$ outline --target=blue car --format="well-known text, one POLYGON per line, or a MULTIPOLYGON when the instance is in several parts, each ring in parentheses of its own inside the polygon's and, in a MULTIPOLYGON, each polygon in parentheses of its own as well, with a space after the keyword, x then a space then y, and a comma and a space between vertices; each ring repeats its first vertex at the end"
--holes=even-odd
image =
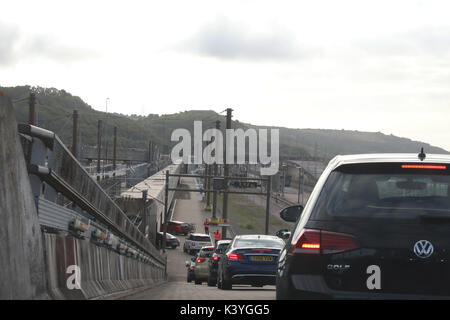
POLYGON ((260 235, 238 235, 233 240, 219 262, 218 269, 217 285, 219 289, 226 290, 232 289, 232 284, 245 284, 257 287, 261 287, 265 285, 275 285, 277 265, 279 253, 285 244, 283 240, 276 236, 260 235))

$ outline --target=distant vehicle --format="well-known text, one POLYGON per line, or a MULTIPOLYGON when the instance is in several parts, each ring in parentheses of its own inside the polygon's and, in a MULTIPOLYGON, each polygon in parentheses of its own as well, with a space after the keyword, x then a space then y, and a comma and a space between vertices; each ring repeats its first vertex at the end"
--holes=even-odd
POLYGON ((232 284, 246 284, 258 287, 275 284, 276 270, 279 253, 285 244, 283 240, 275 236, 263 235, 237 235, 229 245, 219 262, 218 267, 217 285, 219 289, 227 290, 232 289, 232 284))
POLYGON ((300 217, 284 216, 285 221, 297 222, 288 242, 281 252, 277 268, 276 299, 320 299, 324 298, 351 299, 397 299, 450 298, 450 155, 426 155, 422 152, 418 154, 375 154, 338 156, 331 160, 319 179, 300 217))
POLYGON ((195 224, 189 223, 185 223, 187 224, 187 228, 189 231, 189 233, 194 233, 196 229, 195 224))
MULTIPOLYGON (((178 238, 169 233, 166 233, 166 247, 174 249, 180 245, 180 242, 178 238)), ((161 249, 162 246, 163 232, 157 232, 156 239, 159 248, 160 247, 161 249)))
POLYGON ((183 248, 183 251, 189 254, 193 254, 194 252, 198 252, 202 247, 207 246, 212 246, 211 238, 210 235, 206 234, 196 233, 191 233, 185 240, 183 248))
POLYGON ((190 262, 188 261, 186 261, 187 273, 187 282, 189 283, 193 280, 194 280, 195 275, 194 273, 194 269, 196 257, 193 257, 190 262))
MULTIPOLYGON (((184 222, 178 221, 168 221, 167 224, 167 232, 169 232, 173 234, 180 234, 187 235, 192 229, 192 225, 189 224, 184 222)), ((164 226, 165 225, 161 225, 160 231, 163 232, 164 226)))
MULTIPOLYGON (((208 276, 208 263, 213 254, 214 250, 214 246, 208 246, 201 249, 196 257, 191 258, 191 262, 193 263, 193 277, 190 279, 194 280, 195 284, 201 284, 202 282, 207 280, 208 276)), ((191 263, 188 261, 186 261, 186 266, 191 266, 191 263)), ((189 274, 188 277, 189 280, 189 274)))
POLYGON ((217 282, 217 277, 218 263, 220 260, 223 254, 226 250, 228 246, 231 242, 231 240, 219 240, 215 245, 214 249, 214 253, 209 261, 208 277, 207 282, 208 286, 215 286, 217 282))

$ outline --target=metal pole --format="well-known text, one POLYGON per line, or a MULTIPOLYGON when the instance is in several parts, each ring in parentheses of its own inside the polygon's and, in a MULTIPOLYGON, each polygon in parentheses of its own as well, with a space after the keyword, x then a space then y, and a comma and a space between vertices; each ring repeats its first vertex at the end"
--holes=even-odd
MULTIPOLYGON (((105 159, 103 165, 103 172, 105 175, 108 165, 108 148, 109 144, 107 140, 106 142, 105 149, 105 159)), ((104 174, 104 178, 106 177, 104 174)), ((106 134, 105 135, 106 137, 106 134)))
POLYGON ((152 158, 152 151, 153 147, 152 145, 152 141, 149 141, 148 148, 148 162, 150 165, 153 159, 152 158))
POLYGON ((102 120, 98 120, 98 136, 97 147, 98 151, 97 162, 97 181, 100 181, 100 177, 101 167, 100 163, 101 159, 101 147, 102 129, 102 120))
MULTIPOLYGON (((229 189, 228 188, 228 181, 227 177, 229 176, 229 166, 226 161, 226 147, 225 147, 223 153, 224 157, 224 178, 225 190, 229 189)), ((225 221, 226 220, 228 216, 228 194, 224 192, 223 199, 223 208, 222 217, 225 221)), ((225 109, 227 113, 226 120, 226 129, 231 129, 231 123, 232 111, 234 111, 230 108, 225 109)), ((223 226, 222 229, 222 238, 226 238, 227 234, 227 230, 225 226, 223 226)), ((225 145, 227 145, 227 141, 226 140, 225 145)))
POLYGON ((74 110, 73 113, 73 126, 72 145, 72 154, 76 157, 74 158, 78 158, 77 150, 78 128, 78 114, 77 110, 74 110))
POLYGON ((152 159, 152 152, 153 146, 152 141, 149 140, 148 147, 148 162, 147 160, 148 166, 147 174, 149 177, 151 173, 152 159))
POLYGON ((299 172, 298 181, 298 201, 296 202, 300 203, 300 198, 301 182, 301 167, 298 167, 299 172))
POLYGON ((116 165, 117 147, 117 127, 114 127, 114 132, 113 149, 113 178, 115 175, 116 165))
POLYGON ((166 240, 167 228, 168 208, 168 202, 169 182, 169 172, 167 169, 166 173, 165 190, 164 215, 164 223, 163 230, 162 247, 164 253, 166 250, 166 240))
POLYGON ((300 183, 301 187, 301 201, 302 201, 301 203, 303 206, 304 202, 304 180, 303 182, 304 178, 304 170, 302 166, 301 168, 301 185, 300 183))
MULTIPOLYGON (((211 166, 206 164, 205 172, 206 174, 206 189, 209 190, 211 189, 211 180, 209 176, 210 174, 211 176, 211 166)), ((207 211, 211 211, 211 195, 209 191, 207 192, 206 193, 206 205, 205 210, 207 211)))
POLYGON ((213 194, 213 198, 212 215, 212 219, 217 220, 217 215, 216 217, 217 209, 217 191, 214 191, 213 194))
POLYGON ((266 207, 266 213, 265 230, 265 234, 268 235, 269 233, 269 226, 270 210, 271 192, 271 182, 272 176, 268 176, 267 180, 267 184, 266 207))
POLYGON ((143 190, 142 193, 142 226, 144 226, 140 229, 143 231, 144 235, 145 237, 146 235, 146 230, 148 222, 147 220, 146 207, 146 202, 147 198, 148 190, 143 190))
MULTIPOLYGON (((213 195, 212 219, 217 220, 217 191, 215 191, 214 190, 213 195)), ((213 166, 213 176, 217 176, 218 172, 218 168, 217 163, 214 163, 213 166)), ((219 129, 220 127, 220 121, 219 123, 219 129)))
POLYGON ((29 124, 31 125, 35 125, 35 104, 36 100, 35 93, 31 92, 33 93, 30 93, 29 102, 29 124))

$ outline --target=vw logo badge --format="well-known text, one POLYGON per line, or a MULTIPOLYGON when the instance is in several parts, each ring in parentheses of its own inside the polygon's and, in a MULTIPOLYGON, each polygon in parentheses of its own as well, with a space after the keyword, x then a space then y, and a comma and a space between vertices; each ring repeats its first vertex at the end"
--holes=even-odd
POLYGON ((430 257, 433 253, 434 252, 434 248, 432 244, 427 240, 420 240, 416 242, 414 246, 414 253, 420 258, 426 258, 430 257))

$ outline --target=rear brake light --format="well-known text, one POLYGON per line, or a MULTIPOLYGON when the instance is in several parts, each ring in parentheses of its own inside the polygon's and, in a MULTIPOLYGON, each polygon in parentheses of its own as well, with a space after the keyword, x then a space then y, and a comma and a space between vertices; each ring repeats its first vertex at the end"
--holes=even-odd
POLYGON ((300 234, 294 245, 291 249, 291 253, 301 253, 316 254, 320 254, 320 230, 314 230, 304 229, 300 234))
POLYGON ((211 258, 215 261, 219 261, 220 259, 221 258, 217 255, 215 255, 211 258))
POLYGON ((307 229, 304 229, 299 236, 290 250, 291 253, 302 254, 302 253, 311 254, 331 254, 352 250, 359 247, 357 240, 354 236, 347 234, 324 231, 307 229))
POLYGON ((447 169, 445 165, 434 165, 416 164, 403 164, 401 167, 404 169, 434 169, 443 170, 447 169))
POLYGON ((197 258, 196 262, 199 263, 203 263, 206 259, 204 257, 200 257, 198 258, 197 258))
POLYGON ((320 249, 320 243, 303 243, 301 247, 305 249, 320 249))
POLYGON ((241 254, 235 253, 231 253, 227 254, 228 261, 229 260, 243 260, 243 256, 241 254))

